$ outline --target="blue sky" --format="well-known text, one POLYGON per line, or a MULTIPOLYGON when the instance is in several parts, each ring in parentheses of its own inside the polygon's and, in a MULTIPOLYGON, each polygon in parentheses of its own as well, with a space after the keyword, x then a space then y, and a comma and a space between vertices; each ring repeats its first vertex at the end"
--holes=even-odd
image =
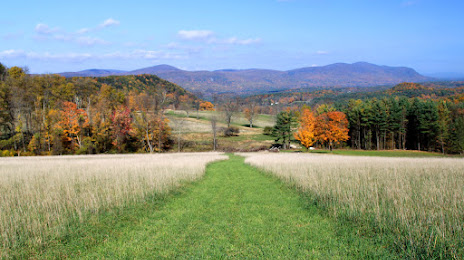
POLYGON ((184 69, 195 70, 263 68, 284 70, 309 66, 319 66, 339 62, 353 63, 359 61, 365 61, 381 65, 412 67, 421 73, 428 74, 449 72, 464 73, 464 1, 454 0, 405 0, 210 0, 183 1, 179 0, 151 1, 44 1, 2 2, 0 21, 0 62, 8 66, 27 66, 32 73, 49 73, 98 68, 129 70, 161 64, 168 64, 184 69))

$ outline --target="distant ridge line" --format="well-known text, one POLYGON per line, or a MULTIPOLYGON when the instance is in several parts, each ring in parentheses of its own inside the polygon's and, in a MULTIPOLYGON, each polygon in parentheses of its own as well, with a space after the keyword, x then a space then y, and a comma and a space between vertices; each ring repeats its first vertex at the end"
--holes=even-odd
POLYGON ((435 80, 434 78, 423 76, 410 67, 393 67, 382 65, 377 65, 365 62, 357 62, 352 64, 344 63, 336 63, 324 66, 299 68, 285 71, 266 69, 230 69, 191 71, 184 70, 165 64, 128 71, 104 69, 93 69, 74 72, 58 73, 66 77, 95 77, 119 75, 128 75, 151 74, 180 85, 188 90, 216 93, 224 92, 243 93, 256 93, 266 91, 278 91, 292 89, 319 87, 366 87, 384 85, 393 85, 404 82, 422 82, 435 80))

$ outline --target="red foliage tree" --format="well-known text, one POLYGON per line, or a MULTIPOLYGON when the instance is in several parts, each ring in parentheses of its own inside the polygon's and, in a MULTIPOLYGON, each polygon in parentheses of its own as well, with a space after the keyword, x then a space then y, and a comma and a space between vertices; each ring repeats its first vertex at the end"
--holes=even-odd
POLYGON ((111 121, 111 131, 113 140, 112 144, 117 148, 119 152, 123 151, 125 147, 125 142, 130 136, 132 129, 132 119, 129 108, 125 106, 120 106, 115 109, 110 117, 111 121))

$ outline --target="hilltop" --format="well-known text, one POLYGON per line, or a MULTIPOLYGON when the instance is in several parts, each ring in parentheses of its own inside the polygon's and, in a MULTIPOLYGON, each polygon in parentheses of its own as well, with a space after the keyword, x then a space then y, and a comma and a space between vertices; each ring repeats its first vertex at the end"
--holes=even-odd
POLYGON ((169 65, 161 65, 129 71, 107 70, 87 70, 76 72, 59 73, 65 77, 86 76, 99 77, 97 76, 154 74, 159 77, 177 84, 188 90, 212 93, 225 93, 229 92, 241 94, 249 94, 292 89, 322 87, 366 87, 384 85, 394 85, 403 82, 421 82, 433 80, 432 78, 421 75, 412 68, 402 67, 381 66, 365 62, 358 62, 353 64, 339 63, 317 67, 308 67, 284 71, 264 69, 254 69, 236 70, 230 69, 210 71, 192 71, 182 70, 169 65))

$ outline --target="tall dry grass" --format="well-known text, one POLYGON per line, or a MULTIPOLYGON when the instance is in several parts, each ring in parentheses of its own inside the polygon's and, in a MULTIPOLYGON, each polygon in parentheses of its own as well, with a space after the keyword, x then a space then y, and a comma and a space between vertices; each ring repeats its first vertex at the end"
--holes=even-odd
POLYGON ((84 221, 87 214, 94 213, 107 208, 124 206, 130 203, 141 201, 148 196, 164 193, 174 188, 184 181, 191 181, 203 176, 206 164, 213 161, 228 158, 220 153, 187 153, 181 154, 109 155, 87 156, 39 157, 7 158, 0 158, 0 253, 0 258, 8 256, 8 251, 23 246, 37 246, 54 237, 62 235, 69 221, 84 221))
POLYGON ((308 154, 243 154, 246 158, 246 162, 276 175, 282 179, 293 183, 308 193, 315 203, 327 209, 329 213, 341 220, 347 219, 355 222, 364 227, 386 235, 389 244, 402 255, 412 258, 464 258, 464 160, 456 158, 400 158, 360 157, 308 154))

